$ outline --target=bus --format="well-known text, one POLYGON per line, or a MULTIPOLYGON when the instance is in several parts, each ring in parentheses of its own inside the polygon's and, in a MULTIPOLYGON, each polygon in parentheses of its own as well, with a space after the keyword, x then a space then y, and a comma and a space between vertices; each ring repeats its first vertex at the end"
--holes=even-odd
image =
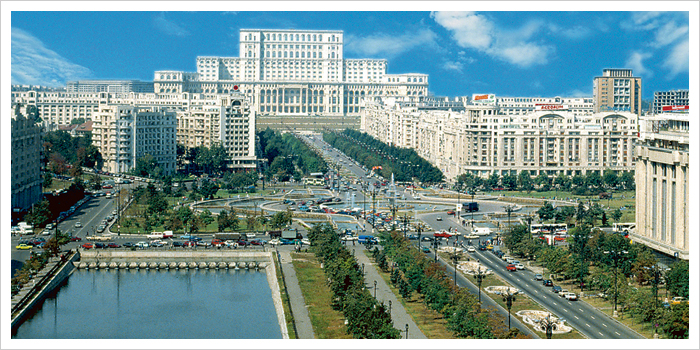
POLYGON ((568 225, 565 223, 555 223, 551 224, 531 224, 531 234, 550 234, 552 233, 557 234, 566 234, 568 230, 568 225))
POLYGON ((620 233, 622 233, 626 235, 628 234, 636 228, 636 223, 613 223, 613 227, 612 228, 613 232, 620 233))

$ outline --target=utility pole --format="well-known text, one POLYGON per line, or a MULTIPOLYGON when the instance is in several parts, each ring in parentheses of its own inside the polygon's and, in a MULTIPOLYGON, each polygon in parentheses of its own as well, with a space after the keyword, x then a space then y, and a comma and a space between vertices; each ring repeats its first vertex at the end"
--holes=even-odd
POLYGON ((514 294, 511 294, 511 292, 510 287, 507 292, 503 295, 503 301, 507 303, 506 304, 508 311, 508 327, 510 331, 511 325, 511 310, 513 302, 517 300, 514 294))

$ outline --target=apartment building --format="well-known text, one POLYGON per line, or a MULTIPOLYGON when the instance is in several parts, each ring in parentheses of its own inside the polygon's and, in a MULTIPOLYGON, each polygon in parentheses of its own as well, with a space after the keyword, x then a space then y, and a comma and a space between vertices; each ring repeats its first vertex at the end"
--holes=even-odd
POLYGON ((630 234, 631 240, 648 246, 660 252, 686 260, 689 260, 689 234, 690 230, 689 215, 689 118, 687 114, 666 114, 641 118, 639 142, 637 149, 635 178, 636 182, 636 230, 630 234))
POLYGON ((116 173, 127 173, 135 167, 138 159, 150 155, 164 174, 172 174, 176 168, 176 113, 167 107, 146 107, 117 104, 101 104, 96 114, 93 118, 93 143, 99 150, 104 160, 103 169, 116 173))
POLYGON ((637 134, 637 115, 629 112, 605 112, 583 115, 565 110, 537 110, 525 115, 504 115, 496 104, 466 106, 465 111, 435 110, 422 110, 418 108, 387 103, 367 103, 362 122, 362 130, 383 141, 402 147, 413 147, 417 153, 442 170, 449 182, 462 173, 468 172, 486 178, 494 171, 500 175, 515 174, 527 170, 534 176, 544 173, 550 176, 555 176, 562 172, 568 175, 583 175, 591 171, 602 172, 607 169, 618 171, 634 171, 634 144, 637 134))
POLYGON ((227 93, 240 90, 250 98, 252 108, 258 117, 257 129, 271 127, 277 129, 290 128, 316 130, 326 127, 335 128, 359 128, 362 100, 378 97, 392 97, 401 100, 417 102, 421 96, 428 96, 428 75, 413 73, 401 74, 387 74, 388 62, 383 59, 344 59, 343 31, 293 30, 272 30, 242 29, 240 33, 240 57, 222 57, 210 56, 196 57, 197 72, 167 71, 156 71, 154 75, 154 90, 159 93, 227 93))
POLYGON ((20 106, 14 105, 12 109, 11 133, 11 204, 13 209, 26 210, 42 198, 42 182, 41 167, 42 145, 42 129, 34 120, 27 117, 26 106, 20 106))
POLYGON ((150 93, 154 92, 153 83, 136 80, 81 80, 77 81, 70 81, 66 83, 66 92, 88 92, 92 93, 99 92, 122 93, 128 93, 132 92, 141 93, 150 93))
POLYGON ((603 69, 603 76, 594 77, 593 86, 593 96, 596 112, 617 111, 628 111, 640 115, 641 113, 642 91, 642 81, 640 77, 634 77, 631 69, 603 69))
POLYGON ((654 98, 652 108, 652 114, 657 115, 667 112, 676 111, 688 111, 689 105, 689 90, 672 90, 668 91, 654 91, 654 98))

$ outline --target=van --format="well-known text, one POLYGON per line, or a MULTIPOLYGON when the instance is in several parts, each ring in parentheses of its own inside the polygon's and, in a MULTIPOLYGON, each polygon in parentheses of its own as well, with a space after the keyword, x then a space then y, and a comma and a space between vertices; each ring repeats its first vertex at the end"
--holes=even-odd
POLYGON ((365 243, 376 243, 376 239, 374 236, 370 235, 361 235, 359 236, 358 237, 358 243, 362 244, 365 243))

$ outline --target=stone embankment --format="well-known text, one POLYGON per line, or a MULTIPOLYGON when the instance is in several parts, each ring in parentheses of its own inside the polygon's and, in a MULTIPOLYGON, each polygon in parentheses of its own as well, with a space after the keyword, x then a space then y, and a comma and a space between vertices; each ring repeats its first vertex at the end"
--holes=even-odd
POLYGON ((86 250, 81 252, 81 259, 72 263, 76 268, 83 269, 229 269, 242 268, 263 269, 272 263, 272 252, 254 252, 217 250, 213 251, 112 251, 86 250))

